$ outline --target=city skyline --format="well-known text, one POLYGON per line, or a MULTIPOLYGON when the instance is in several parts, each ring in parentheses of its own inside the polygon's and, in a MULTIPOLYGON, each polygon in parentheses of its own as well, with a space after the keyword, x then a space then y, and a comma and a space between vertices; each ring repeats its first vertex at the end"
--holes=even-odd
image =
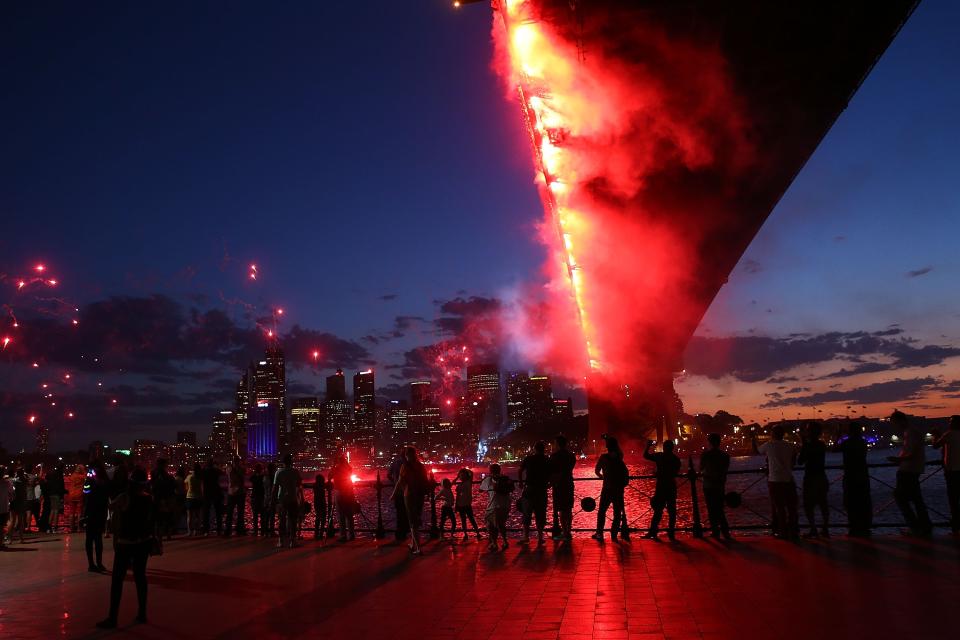
MULTIPOLYGON (((476 357, 507 369, 536 368, 536 332, 503 335, 502 320, 513 322, 536 286, 544 249, 535 241, 541 212, 516 111, 488 66, 489 22, 467 14, 453 15, 443 7, 388 7, 378 26, 348 7, 323 8, 328 14, 277 15, 263 25, 239 10, 217 44, 182 31, 178 21, 139 8, 124 17, 79 10, 71 19, 45 24, 30 7, 11 10, 3 42, 30 62, 11 73, 11 100, 3 104, 12 152, 3 166, 11 184, 3 202, 7 224, 0 267, 8 343, 0 359, 4 393, 0 408, 1 441, 9 450, 33 446, 40 422, 50 430, 51 448, 98 438, 163 438, 179 430, 202 429, 237 387, 236 374, 276 333, 286 347, 291 389, 319 395, 327 375, 340 366, 351 372, 374 368, 381 398, 402 399, 406 384, 431 372, 433 356, 442 343, 468 344, 476 357), (310 30, 286 28, 332 18, 372 33, 369 52, 339 33, 321 47, 310 30), (172 37, 184 43, 167 76, 137 41, 172 37), (132 53, 128 63, 111 67, 98 64, 112 55, 101 44, 77 38, 95 24, 132 53), (398 84, 383 59, 391 50, 405 51, 411 86, 398 84), (430 45, 412 44, 388 23, 436 34, 430 45), (242 52, 253 34, 271 42, 267 60, 242 52), (37 116, 51 105, 71 104, 71 117, 49 121, 37 116), (390 99, 406 128, 380 116, 379 106, 390 99), (150 28, 130 28, 130 17, 154 19, 150 28), (376 168, 356 148, 378 148, 376 168), (322 83, 311 80, 317 68, 331 69, 322 83), (73 48, 45 47, 48 41, 76 42, 73 48), (185 108, 187 94, 207 109, 185 108), (52 163, 46 173, 32 171, 41 160, 52 163), (96 68, 103 82, 88 82, 96 68), (204 89, 214 77, 220 90, 204 89)), ((880 416, 896 408, 932 416, 960 412, 960 309, 951 291, 960 269, 950 243, 959 230, 955 187, 958 90, 950 80, 958 46, 946 27, 957 19, 957 6, 935 1, 921 4, 780 203, 707 313, 690 347, 676 387, 689 412, 725 409, 753 420, 844 412, 849 404, 880 416)), ((584 396, 559 378, 554 386, 585 408, 584 396)))

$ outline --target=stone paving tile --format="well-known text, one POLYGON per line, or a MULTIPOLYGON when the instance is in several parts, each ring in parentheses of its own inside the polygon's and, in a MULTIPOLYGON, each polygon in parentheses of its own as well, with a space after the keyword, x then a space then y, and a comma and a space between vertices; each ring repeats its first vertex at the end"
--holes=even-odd
POLYGON ((423 557, 409 557, 404 547, 367 541, 346 545, 307 542, 296 550, 277 550, 261 539, 183 539, 167 544, 165 555, 150 560, 150 624, 133 626, 135 590, 128 577, 119 630, 111 635, 91 628, 105 614, 109 577, 87 573, 80 537, 62 536, 21 545, 0 554, 0 638, 241 638, 349 638, 495 640, 511 638, 550 639, 658 640, 689 639, 950 637, 941 617, 944 604, 960 600, 960 540, 939 537, 925 542, 892 537, 797 545, 759 538, 744 538, 726 548, 683 537, 676 545, 638 541, 617 545, 577 539, 573 544, 526 549, 519 544, 493 555, 477 544, 430 543, 423 557))

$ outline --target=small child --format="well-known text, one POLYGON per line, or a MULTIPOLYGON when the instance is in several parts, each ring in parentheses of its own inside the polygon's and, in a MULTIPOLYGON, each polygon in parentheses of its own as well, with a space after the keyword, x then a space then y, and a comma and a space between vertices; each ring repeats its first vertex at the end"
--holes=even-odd
POLYGON ((453 506, 454 502, 454 497, 452 487, 452 483, 450 479, 446 478, 442 480, 442 486, 436 497, 441 506, 440 521, 440 534, 442 539, 446 522, 449 517, 451 525, 451 537, 456 533, 456 517, 453 506))
POLYGON ((488 493, 489 500, 485 514, 485 519, 490 537, 488 548, 491 551, 497 551, 497 536, 502 537, 503 543, 502 549, 506 550, 508 546, 506 525, 511 503, 510 495, 513 490, 513 481, 508 477, 502 474, 500 466, 493 463, 490 467, 490 474, 481 482, 480 489, 488 493))
POLYGON ((456 511, 460 518, 461 524, 463 531, 463 540, 465 543, 468 539, 468 530, 467 525, 468 519, 471 524, 478 540, 482 537, 476 520, 472 505, 473 499, 473 472, 468 468, 463 468, 458 473, 458 482, 456 486, 456 502, 455 500, 456 511))

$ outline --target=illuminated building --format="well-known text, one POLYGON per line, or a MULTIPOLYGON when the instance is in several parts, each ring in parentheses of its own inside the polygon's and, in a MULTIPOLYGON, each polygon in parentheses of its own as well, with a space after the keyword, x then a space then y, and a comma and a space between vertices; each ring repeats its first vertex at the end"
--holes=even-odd
POLYGON ((247 441, 248 456, 255 459, 264 459, 276 456, 278 452, 278 430, 277 405, 268 401, 264 401, 251 408, 250 414, 248 418, 247 441))
POLYGON ((176 440, 177 444, 184 444, 189 445, 195 447, 197 444, 197 435, 195 431, 178 431, 177 433, 176 440))
POLYGON ((209 440, 212 455, 218 462, 223 462, 231 459, 233 455, 233 442, 236 419, 234 412, 223 410, 214 415, 212 422, 212 427, 209 440))
POLYGON ((373 445, 376 430, 375 389, 375 376, 372 369, 355 373, 353 380, 354 428, 348 443, 359 450, 369 450, 373 445))
MULTIPOLYGON (((275 407, 274 415, 276 420, 276 428, 279 445, 285 444, 287 434, 286 407, 285 363, 283 351, 276 342, 272 342, 265 351, 265 358, 256 364, 254 372, 254 383, 252 405, 255 403, 258 408, 265 402, 275 407)), ((261 418, 264 412, 260 412, 261 418)), ((248 442, 251 440, 248 435, 248 442)))
POLYGON ((428 445, 430 441, 430 434, 437 431, 441 415, 432 391, 432 387, 430 381, 415 381, 410 384, 410 407, 408 413, 408 425, 407 442, 422 448, 428 445))
POLYGON ((529 387, 530 411, 529 418, 532 423, 538 426, 542 426, 551 423, 555 414, 555 410, 551 379, 545 375, 535 375, 529 377, 529 387))
POLYGON ((501 408, 502 398, 500 372, 496 365, 486 364, 468 366, 467 371, 467 400, 473 406, 478 407, 479 421, 479 433, 494 433, 498 431, 502 423, 502 415, 501 408))
POLYGON ((321 411, 317 398, 313 397, 295 398, 291 402, 290 432, 291 436, 290 446, 295 451, 303 450, 310 453, 317 453, 321 424, 321 411))
POLYGON ((529 422, 531 409, 529 393, 530 389, 528 373, 518 371, 509 373, 507 377, 507 427, 512 430, 520 429, 529 422))
POLYGON ((574 416, 572 402, 572 398, 561 399, 560 397, 553 400, 554 406, 554 414, 561 423, 566 423, 573 420, 574 416))
POLYGON ((232 445, 233 453, 242 459, 245 459, 247 455, 247 425, 249 416, 251 401, 251 393, 249 372, 249 368, 243 374, 237 385, 235 400, 235 412, 236 418, 234 431, 232 437, 232 445))
POLYGON ((408 438, 408 409, 406 401, 392 400, 389 405, 390 439, 392 443, 399 444, 407 443, 408 438))
POLYGON ((131 454, 135 462, 149 471, 155 467, 158 459, 163 458, 169 458, 165 445, 162 441, 142 439, 136 439, 131 454))
POLYGON ((351 412, 349 404, 346 398, 345 383, 345 377, 342 370, 338 369, 335 374, 326 378, 326 397, 322 409, 322 426, 319 441, 319 454, 328 461, 332 461, 337 452, 343 448, 343 440, 347 432, 352 430, 351 423, 351 412))
POLYGON ((37 430, 35 439, 36 445, 36 452, 41 455, 45 455, 48 451, 49 435, 49 429, 45 426, 41 425, 37 430))

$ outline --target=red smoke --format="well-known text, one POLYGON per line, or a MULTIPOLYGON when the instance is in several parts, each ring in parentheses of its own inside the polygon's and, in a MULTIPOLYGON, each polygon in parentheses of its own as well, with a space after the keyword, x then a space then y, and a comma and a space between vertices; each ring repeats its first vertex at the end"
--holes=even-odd
POLYGON ((679 368, 679 357, 703 311, 703 292, 717 286, 700 280, 706 263, 698 250, 704 235, 722 233, 724 222, 736 212, 723 210, 710 195, 749 169, 753 159, 743 108, 736 96, 718 43, 707 33, 677 37, 645 21, 643 10, 585 2, 580 14, 559 0, 503 0, 493 18, 498 68, 515 100, 518 93, 534 144, 535 179, 545 202, 546 217, 539 236, 552 252, 547 266, 546 310, 533 316, 522 310, 507 325, 519 326, 520 348, 533 347, 531 358, 570 378, 581 379, 590 372, 634 386, 679 368))

